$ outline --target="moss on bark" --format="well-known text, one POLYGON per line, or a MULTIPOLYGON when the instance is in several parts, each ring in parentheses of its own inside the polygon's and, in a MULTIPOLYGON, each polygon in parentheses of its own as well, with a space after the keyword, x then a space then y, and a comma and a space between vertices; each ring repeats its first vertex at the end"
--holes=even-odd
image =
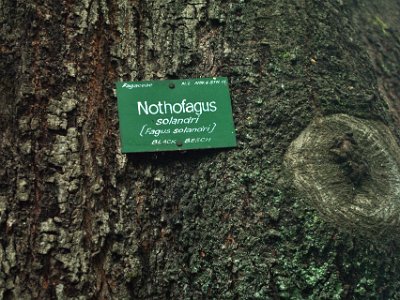
POLYGON ((47 1, 31 2, 0 0, 0 24, 3 29, 0 39, 0 103, 3 107, 1 128, 0 167, 0 298, 9 299, 395 299, 400 297, 398 247, 395 243, 380 244, 341 230, 327 221, 296 192, 283 167, 284 156, 291 142, 316 118, 341 113, 385 123, 398 140, 398 90, 394 87, 398 55, 383 55, 375 41, 399 52, 398 2, 389 0, 374 5, 373 1, 242 1, 160 1, 47 1), (234 150, 124 155, 119 152, 118 127, 114 81, 121 80, 184 78, 216 75, 229 77, 239 146, 234 150))

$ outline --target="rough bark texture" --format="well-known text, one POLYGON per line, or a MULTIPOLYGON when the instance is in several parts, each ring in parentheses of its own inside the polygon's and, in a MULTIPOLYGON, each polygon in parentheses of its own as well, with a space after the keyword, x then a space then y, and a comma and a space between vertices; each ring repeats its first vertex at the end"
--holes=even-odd
POLYGON ((399 77, 400 47, 399 1, 395 0, 372 1, 340 0, 281 0, 277 1, 255 0, 210 1, 206 0, 130 0, 38 1, 0 0, 0 136, 0 299, 400 299, 400 274, 399 247, 387 231, 381 239, 372 239, 356 226, 344 227, 331 221, 301 190, 295 189, 290 171, 284 168, 284 158, 289 146, 313 120, 338 113, 382 123, 397 143, 393 156, 399 155, 400 125, 399 77), (124 155, 119 150, 118 123, 114 82, 120 80, 187 78, 216 75, 229 77, 239 146, 233 150, 124 155))

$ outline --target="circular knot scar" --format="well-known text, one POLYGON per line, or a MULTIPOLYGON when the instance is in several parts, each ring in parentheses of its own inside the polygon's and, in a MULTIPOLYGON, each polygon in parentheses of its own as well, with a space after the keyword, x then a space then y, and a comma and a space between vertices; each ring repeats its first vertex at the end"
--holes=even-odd
POLYGON ((285 156, 285 165, 292 176, 294 185, 306 201, 320 212, 327 220, 347 229, 372 236, 397 235, 400 231, 400 149, 398 141, 389 128, 381 122, 362 119, 343 114, 336 114, 314 120, 290 145, 285 156))

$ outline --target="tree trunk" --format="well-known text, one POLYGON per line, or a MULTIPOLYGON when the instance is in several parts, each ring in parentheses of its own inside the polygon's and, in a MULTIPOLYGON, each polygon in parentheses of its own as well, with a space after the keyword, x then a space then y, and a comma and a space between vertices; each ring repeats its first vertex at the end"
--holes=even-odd
POLYGON ((398 251, 400 163, 400 92, 399 85, 400 41, 399 4, 397 0, 278 1, 244 0, 222 1, 192 0, 182 1, 144 0, 38 1, 0 0, 0 102, 1 106, 0 187, 0 299, 400 299, 400 265, 398 251), (120 153, 115 82, 200 77, 229 76, 238 147, 234 149, 124 155, 120 153), (316 144, 305 142, 310 136, 317 140, 316 144))

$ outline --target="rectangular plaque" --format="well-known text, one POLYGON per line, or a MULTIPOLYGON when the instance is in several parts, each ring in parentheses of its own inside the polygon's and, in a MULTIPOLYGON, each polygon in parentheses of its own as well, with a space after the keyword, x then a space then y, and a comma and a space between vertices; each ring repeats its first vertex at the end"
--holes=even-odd
POLYGON ((221 77, 193 79, 133 82, 117 82, 117 93, 121 140, 123 153, 136 152, 149 152, 232 147, 236 147, 236 138, 232 115, 231 102, 227 78, 221 77))

